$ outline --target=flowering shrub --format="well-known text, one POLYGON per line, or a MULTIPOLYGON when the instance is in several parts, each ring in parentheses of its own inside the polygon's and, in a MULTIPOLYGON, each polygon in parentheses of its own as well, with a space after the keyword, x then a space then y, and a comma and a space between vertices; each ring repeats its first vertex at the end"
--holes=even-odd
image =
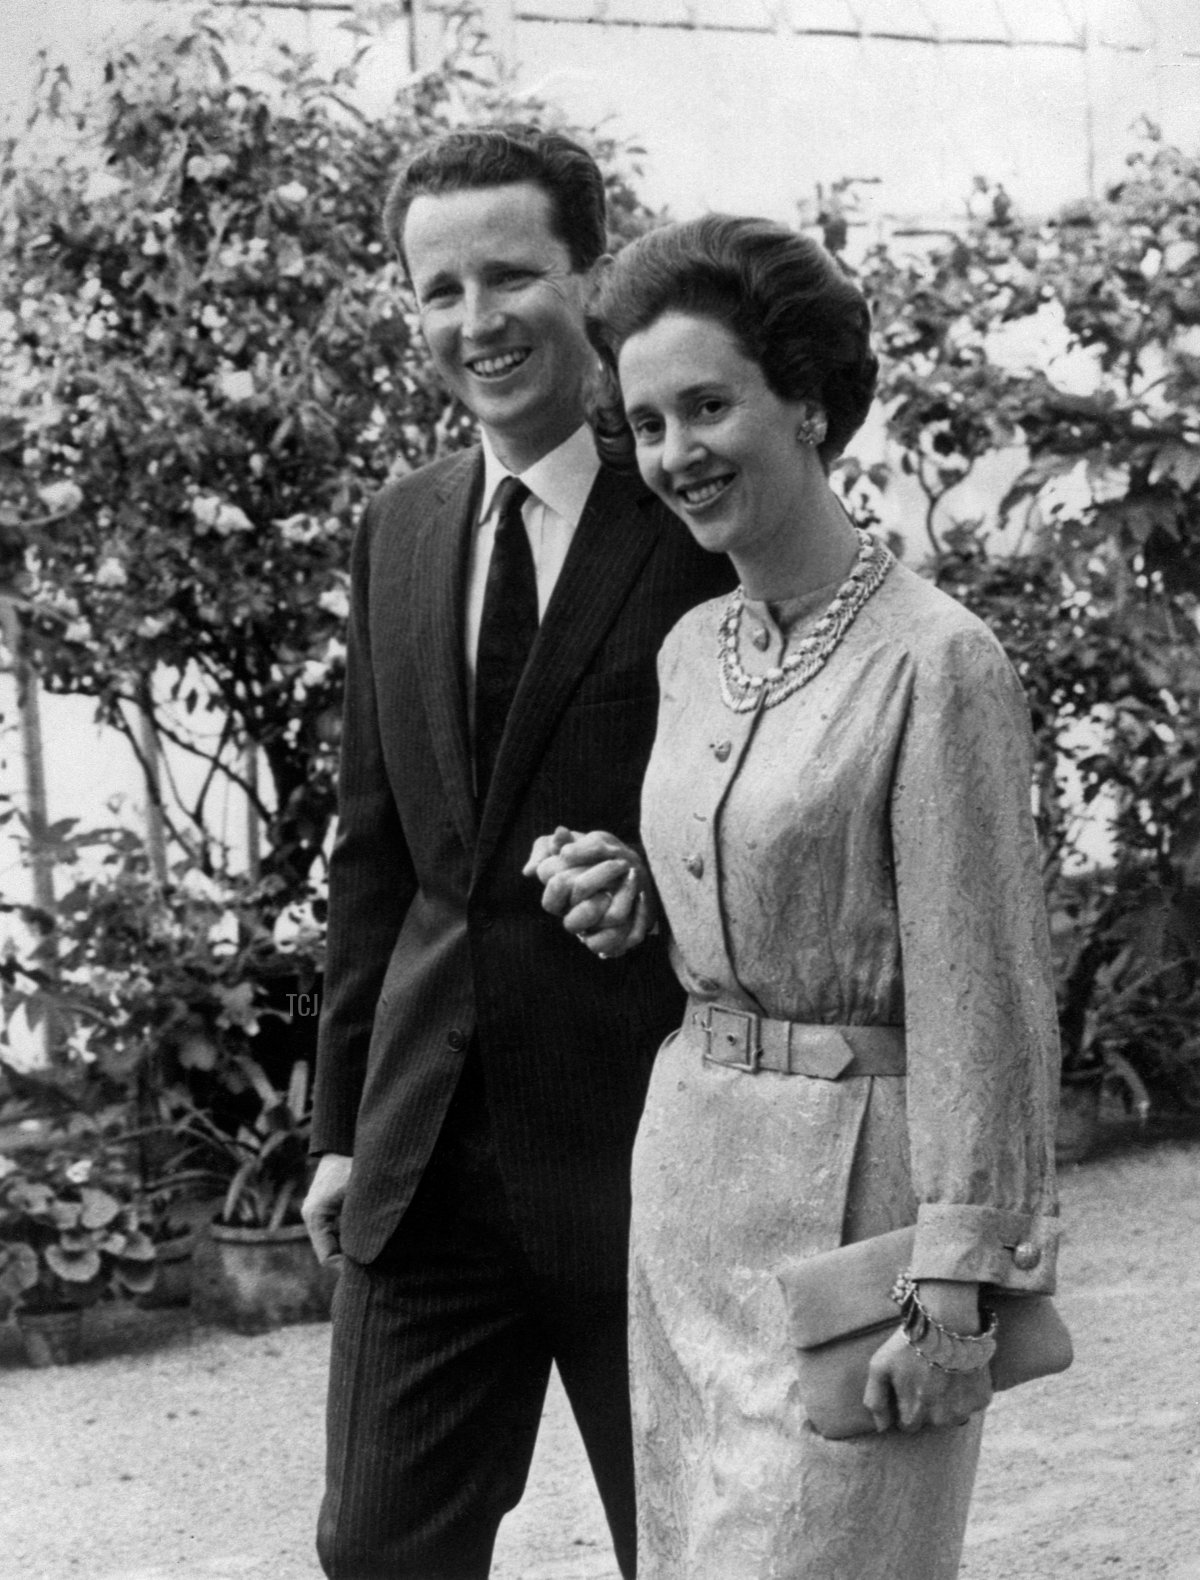
MULTIPOLYGON (((81 107, 50 74, 30 139, 12 146, 0 189, 0 549, 25 603, 30 655, 49 688, 95 696, 102 716, 142 748, 123 704, 149 706, 160 734, 212 758, 247 791, 269 828, 264 871, 300 888, 323 843, 332 813, 350 535, 363 504, 392 471, 412 468, 472 437, 472 424, 438 387, 377 216, 394 170, 424 139, 462 121, 537 116, 545 107, 514 98, 468 18, 461 18, 446 64, 404 87, 388 115, 369 121, 353 109, 354 67, 323 77, 309 58, 281 49, 252 77, 229 64, 234 25, 225 11, 175 33, 149 32, 111 54, 100 99, 81 107), (71 152, 36 158, 36 133, 75 119, 71 152), (274 795, 261 797, 240 766, 247 741, 261 749, 274 795), (187 722, 203 703, 228 720, 214 749, 187 722)), ((619 228, 634 226, 641 211, 619 172, 611 182, 619 228)), ((190 810, 192 849, 208 847, 202 803, 190 810)))
POLYGON ((931 574, 987 621, 1002 639, 1030 695, 1039 759, 1037 797, 1056 950, 1067 1070, 1134 1069, 1164 1106, 1200 1106, 1200 1047, 1190 1032, 1200 1008, 1200 825, 1197 772, 1200 755, 1200 536, 1200 160, 1166 144, 1149 125, 1123 179, 1101 200, 1070 205, 1048 221, 1023 220, 1003 191, 978 183, 975 215, 961 236, 924 254, 904 256, 885 246, 870 252, 859 276, 873 306, 883 357, 881 393, 902 470, 921 486, 931 574), (1008 450, 1014 478, 998 508, 1009 539, 998 551, 988 523, 954 520, 954 490, 986 457, 1008 450), (1088 849, 1078 807, 1111 806, 1107 853, 1088 849))
POLYGON ((190 1103, 178 1108, 175 1132, 184 1147, 180 1160, 225 1186, 217 1217, 220 1223, 242 1227, 278 1229, 281 1225, 298 1224, 310 1167, 308 1150, 311 1125, 308 1066, 302 1061, 294 1063, 285 1089, 276 1088, 256 1061, 239 1054, 234 1061, 258 1104, 257 1111, 232 1131, 215 1124, 206 1111, 190 1103))
POLYGON ((248 1086, 233 1057, 255 1049, 265 1020, 283 1024, 288 1018, 287 991, 310 991, 320 971, 324 954, 319 895, 277 911, 274 896, 244 879, 210 877, 194 868, 182 868, 165 887, 154 877, 139 839, 123 829, 76 832, 60 825, 56 849, 62 873, 71 875, 52 918, 37 917, 30 907, 9 907, 38 922, 32 948, 11 943, 0 968, 0 1000, 6 1022, 20 1006, 30 1021, 49 1014, 57 1030, 66 1062, 59 1075, 68 1089, 78 1093, 89 1081, 115 1095, 147 1081, 160 1095, 179 1082, 193 1094, 244 1093, 248 1086))
POLYGON ((107 1294, 144 1293, 152 1287, 155 1275, 153 1244, 143 1230, 134 1197, 135 1181, 119 1149, 92 1125, 80 1121, 70 1130, 50 1134, 43 1148, 30 1148, 13 1155, 0 1154, 0 1317, 16 1306, 29 1310, 49 1310, 91 1304, 107 1294))

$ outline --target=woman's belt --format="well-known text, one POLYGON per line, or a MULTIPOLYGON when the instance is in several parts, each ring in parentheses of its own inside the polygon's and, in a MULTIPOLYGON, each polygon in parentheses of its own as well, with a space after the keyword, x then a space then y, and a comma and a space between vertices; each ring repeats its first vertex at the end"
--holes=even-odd
POLYGON ((903 1076, 906 1071, 904 1027, 884 1025, 835 1025, 803 1023, 769 1018, 755 1013, 693 998, 688 1003, 687 1023, 702 1040, 704 1061, 751 1073, 766 1070, 832 1080, 869 1076, 903 1076))

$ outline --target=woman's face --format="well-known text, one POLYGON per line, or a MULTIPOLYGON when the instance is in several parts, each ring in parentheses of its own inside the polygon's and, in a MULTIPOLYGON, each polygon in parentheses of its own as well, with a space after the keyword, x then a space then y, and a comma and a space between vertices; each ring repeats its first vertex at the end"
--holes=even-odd
POLYGON ((793 556, 801 523, 798 511, 815 477, 825 478, 814 448, 799 441, 798 432, 819 408, 812 401, 784 401, 769 388, 759 366, 742 352, 732 334, 716 320, 672 311, 626 341, 619 354, 618 369, 625 411, 636 440, 638 467, 647 485, 683 520, 703 549, 730 554, 736 565, 764 565, 793 556))

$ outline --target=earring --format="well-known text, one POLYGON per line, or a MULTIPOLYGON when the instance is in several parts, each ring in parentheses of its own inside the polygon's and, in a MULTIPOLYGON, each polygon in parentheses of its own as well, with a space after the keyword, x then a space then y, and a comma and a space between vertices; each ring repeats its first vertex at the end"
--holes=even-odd
POLYGON ((797 437, 800 443, 807 446, 818 447, 824 442, 827 432, 827 420, 823 412, 816 412, 804 419, 797 427, 797 437))

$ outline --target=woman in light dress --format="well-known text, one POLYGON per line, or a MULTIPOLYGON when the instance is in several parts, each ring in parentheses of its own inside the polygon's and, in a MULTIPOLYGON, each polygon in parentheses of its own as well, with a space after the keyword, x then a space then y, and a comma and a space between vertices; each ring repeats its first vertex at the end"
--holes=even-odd
POLYGON ((609 461, 633 456, 644 479, 708 549, 730 555, 742 582, 733 596, 692 610, 661 649, 659 729, 643 792, 644 857, 605 834, 559 830, 536 845, 529 866, 546 883, 545 904, 600 955, 635 947, 650 925, 666 926, 689 1003, 682 1027, 659 1053, 635 1152, 629 1300, 642 1580, 949 1580, 957 1574, 990 1383, 987 1369, 941 1370, 898 1330, 879 1346, 866 1392, 876 1434, 829 1442, 805 1421, 777 1269, 791 1260, 915 1223, 912 1274, 923 1306, 950 1334, 979 1335, 981 1285, 1044 1293, 1054 1285, 1057 1214, 1051 1155, 1058 1033, 1030 796, 1031 738, 1022 688, 998 644, 982 623, 852 525, 827 483, 828 469, 867 414, 876 374, 864 298, 816 243, 765 221, 712 217, 650 233, 616 259, 599 305, 598 338, 621 398, 596 424, 609 461))

